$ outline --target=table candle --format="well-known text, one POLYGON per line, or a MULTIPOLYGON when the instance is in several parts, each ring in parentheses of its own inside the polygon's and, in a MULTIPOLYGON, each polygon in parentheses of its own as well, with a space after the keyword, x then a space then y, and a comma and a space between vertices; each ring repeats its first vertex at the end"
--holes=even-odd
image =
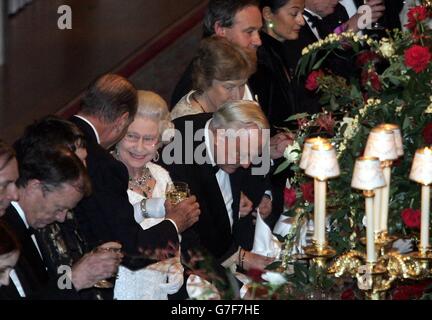
POLYGON ((318 195, 317 199, 318 205, 317 212, 317 217, 316 221, 317 221, 316 227, 317 231, 317 242, 318 246, 324 246, 326 241, 325 240, 325 229, 326 207, 326 189, 327 185, 326 181, 321 181, 317 179, 317 187, 318 195))
POLYGON ((429 226, 430 204, 430 186, 428 185, 423 185, 421 191, 421 227, 420 244, 420 248, 422 252, 426 252, 429 246, 429 226))
POLYGON ((365 200, 366 210, 367 228, 366 226, 367 238, 367 262, 376 262, 375 243, 375 231, 374 222, 373 201, 374 203, 373 197, 366 197, 365 200))

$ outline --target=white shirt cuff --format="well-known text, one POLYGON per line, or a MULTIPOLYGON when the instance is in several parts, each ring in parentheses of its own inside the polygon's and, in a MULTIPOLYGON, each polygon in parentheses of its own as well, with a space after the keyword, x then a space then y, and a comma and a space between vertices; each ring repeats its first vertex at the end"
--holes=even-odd
POLYGON ((269 197, 272 202, 273 200, 273 198, 271 190, 267 190, 263 193, 269 197))

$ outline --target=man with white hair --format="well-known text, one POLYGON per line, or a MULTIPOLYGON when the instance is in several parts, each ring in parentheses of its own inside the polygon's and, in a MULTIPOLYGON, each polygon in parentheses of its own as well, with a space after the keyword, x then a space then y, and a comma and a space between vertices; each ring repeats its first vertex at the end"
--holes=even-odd
MULTIPOLYGON (((171 162, 167 167, 173 180, 183 181, 188 184, 191 192, 196 195, 201 211, 200 220, 192 227, 182 234, 182 249, 185 253, 189 250, 203 250, 211 255, 219 263, 224 267, 232 267, 236 265, 245 270, 256 269, 262 270, 273 260, 250 252, 253 242, 254 228, 251 222, 251 215, 242 216, 239 211, 241 191, 247 191, 248 181, 253 173, 261 175, 266 173, 270 166, 270 159, 268 147, 269 131, 269 124, 259 105, 254 102, 241 100, 226 103, 213 114, 200 114, 183 117, 174 120, 174 124, 177 130, 173 142, 165 147, 162 156, 165 163, 171 162), (170 152, 174 152, 173 161, 169 161, 170 152), (175 156, 178 151, 184 152, 179 158, 175 156), (256 165, 251 171, 251 162, 256 165)), ((254 188, 264 190, 253 190, 258 193, 264 191, 265 185, 259 186, 253 184, 254 188)))

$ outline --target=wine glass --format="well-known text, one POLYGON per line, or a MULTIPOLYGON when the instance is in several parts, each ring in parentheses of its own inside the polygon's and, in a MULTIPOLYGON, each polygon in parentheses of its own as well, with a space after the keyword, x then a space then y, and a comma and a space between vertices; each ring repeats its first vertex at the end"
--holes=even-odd
POLYGON ((166 199, 171 202, 172 205, 175 205, 182 201, 190 196, 190 190, 188 184, 184 182, 178 181, 172 181, 174 182, 168 184, 166 190, 166 199))
MULTIPOLYGON (((95 288, 99 288, 103 289, 112 288, 114 287, 114 280, 116 275, 112 275, 114 276, 110 279, 112 280, 106 279, 100 280, 93 285, 95 288)), ((99 246, 94 249, 93 252, 97 253, 104 252, 111 252, 120 253, 121 251, 121 247, 109 247, 99 246)))

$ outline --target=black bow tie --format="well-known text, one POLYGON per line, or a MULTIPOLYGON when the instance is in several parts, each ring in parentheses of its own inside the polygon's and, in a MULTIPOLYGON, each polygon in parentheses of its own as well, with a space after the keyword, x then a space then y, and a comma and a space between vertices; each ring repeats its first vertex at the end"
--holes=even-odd
POLYGON ((303 13, 307 18, 307 19, 310 23, 312 27, 317 28, 317 26, 321 24, 322 20, 323 19, 321 19, 315 15, 314 15, 307 11, 304 11, 303 13))
POLYGON ((215 165, 211 167, 212 172, 215 174, 220 170, 220 167, 216 165, 215 165))
POLYGON ((30 227, 29 226, 28 231, 29 235, 32 235, 36 233, 36 230, 34 228, 30 227))

